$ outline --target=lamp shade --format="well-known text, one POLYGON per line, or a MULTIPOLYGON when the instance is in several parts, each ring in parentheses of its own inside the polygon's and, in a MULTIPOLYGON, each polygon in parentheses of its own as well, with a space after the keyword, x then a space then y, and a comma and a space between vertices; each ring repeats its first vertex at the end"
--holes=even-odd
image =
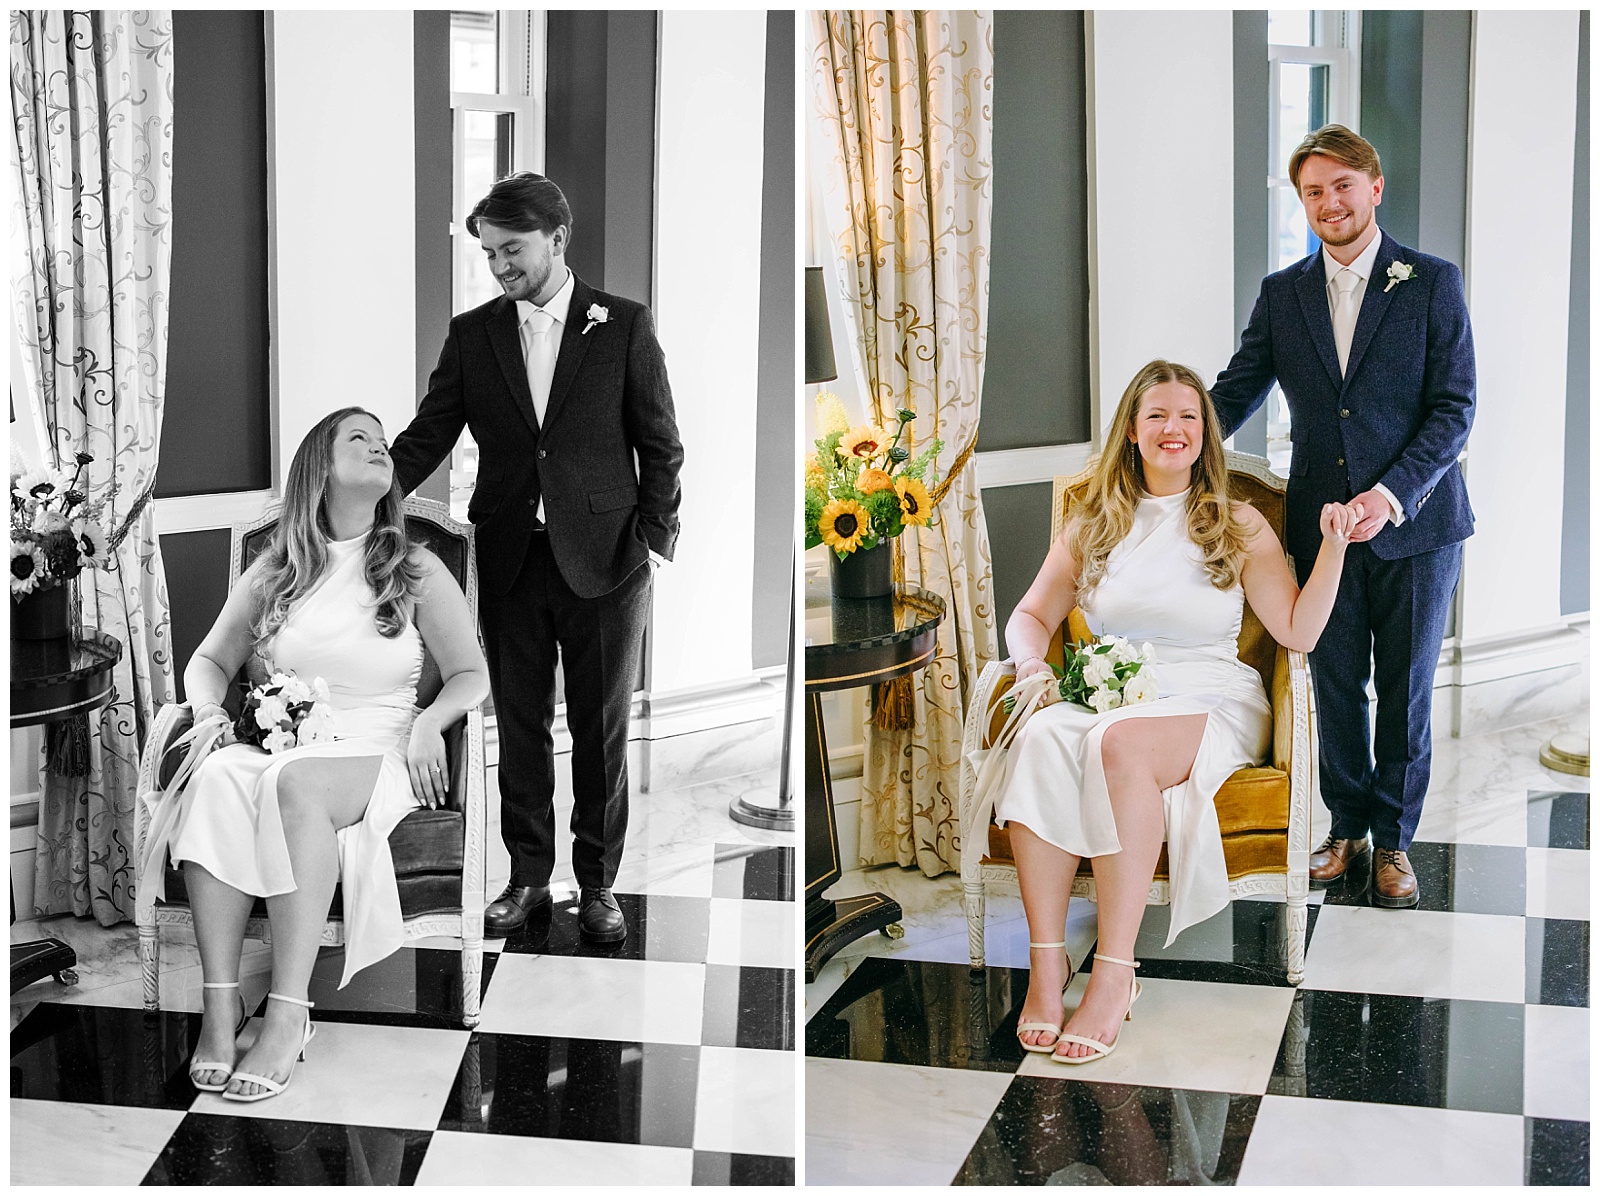
POLYGON ((807 266, 805 270, 804 308, 805 312, 805 370, 804 381, 809 384, 833 380, 838 377, 833 349, 822 266, 807 266))

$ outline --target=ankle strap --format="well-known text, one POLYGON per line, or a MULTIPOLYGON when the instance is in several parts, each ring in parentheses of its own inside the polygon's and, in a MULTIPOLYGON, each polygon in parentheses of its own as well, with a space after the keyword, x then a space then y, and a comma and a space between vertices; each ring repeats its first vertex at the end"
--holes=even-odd
POLYGON ((1131 968, 1138 969, 1141 965, 1136 961, 1124 960, 1096 953, 1093 960, 1096 962, 1104 961, 1123 965, 1131 968))
POLYGON ((300 999, 270 991, 267 995, 269 999, 274 999, 301 1006, 309 1009, 315 1007, 314 1002, 300 999))
POLYGON ((1029 948, 1039 948, 1043 949, 1054 948, 1063 948, 1066 946, 1065 942, 1041 943, 1029 941, 1029 948))
POLYGON ((235 989, 239 988, 239 981, 232 982, 202 982, 202 989, 235 989))

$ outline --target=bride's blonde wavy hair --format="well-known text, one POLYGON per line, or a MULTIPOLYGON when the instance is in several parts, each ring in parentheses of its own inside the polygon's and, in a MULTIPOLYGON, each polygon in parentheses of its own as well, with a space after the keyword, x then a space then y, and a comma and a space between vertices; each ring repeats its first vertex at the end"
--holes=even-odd
POLYGON ((1238 585, 1249 536, 1243 524, 1235 515, 1227 493, 1227 471, 1222 438, 1210 396, 1196 374, 1185 366, 1158 359, 1146 364, 1129 383, 1106 435, 1106 442, 1080 511, 1071 546, 1080 564, 1079 594, 1087 593, 1103 579, 1109 554, 1129 533, 1139 501, 1145 494, 1143 458, 1135 441, 1129 441, 1145 393, 1163 382, 1176 382, 1191 388, 1199 398, 1203 425, 1200 455, 1192 466, 1186 504, 1188 536, 1201 551, 1205 569, 1213 585, 1224 591, 1238 585))
MULTIPOLYGON (((333 538, 324 502, 332 469, 333 447, 342 421, 356 414, 378 419, 360 407, 351 406, 329 414, 308 432, 295 452, 287 478, 283 503, 273 536, 258 558, 262 566, 255 578, 253 634, 258 648, 277 633, 295 602, 310 592, 322 577, 328 558, 327 543, 333 538)), ((373 525, 364 549, 364 575, 376 603, 375 622, 380 634, 389 639, 398 636, 410 622, 423 582, 422 563, 407 537, 398 478, 393 476, 388 492, 375 504, 373 525)))

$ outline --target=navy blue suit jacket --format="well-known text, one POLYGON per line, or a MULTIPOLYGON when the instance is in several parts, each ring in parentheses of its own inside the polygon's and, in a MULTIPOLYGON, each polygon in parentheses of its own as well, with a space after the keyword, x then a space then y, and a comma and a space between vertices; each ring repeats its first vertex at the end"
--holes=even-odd
POLYGON ((1342 502, 1382 482, 1403 506, 1405 523, 1385 525, 1369 543, 1378 558, 1394 560, 1461 542, 1473 533, 1474 522, 1458 457, 1467 442, 1475 405, 1475 359, 1461 273, 1453 263, 1407 248, 1384 233, 1357 320, 1345 374, 1341 379, 1330 315, 1322 250, 1265 279, 1239 348, 1210 391, 1225 435, 1230 434, 1260 406, 1277 380, 1291 411, 1292 460, 1285 509, 1286 548, 1299 561, 1313 561, 1320 545, 1319 514, 1325 502, 1342 502), (1397 260, 1413 267, 1413 277, 1389 287, 1389 266, 1397 260))

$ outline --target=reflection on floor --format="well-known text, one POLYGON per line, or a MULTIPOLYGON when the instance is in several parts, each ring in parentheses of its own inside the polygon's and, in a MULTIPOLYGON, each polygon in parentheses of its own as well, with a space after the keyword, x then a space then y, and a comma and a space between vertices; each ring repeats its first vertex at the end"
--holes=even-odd
MULTIPOLYGON (((486 943, 481 1024, 473 1033, 460 1028, 460 942, 424 939, 366 970, 340 991, 341 952, 324 948, 311 985, 318 1033, 286 1094, 255 1104, 231 1103, 193 1089, 185 1070, 199 1029, 200 975, 191 936, 164 931, 161 1013, 142 1013, 135 931, 67 917, 16 923, 13 942, 52 933, 80 952, 80 983, 69 989, 47 979, 11 997, 11 1183, 16 1184, 793 1184, 795 1178, 794 835, 754 830, 727 818, 731 799, 777 783, 770 773, 635 796, 629 842, 616 888, 631 931, 619 948, 597 949, 579 939, 570 865, 558 863, 554 903, 514 937, 486 943)), ((263 1011, 271 957, 260 944, 248 944, 241 977, 253 1016, 263 1011)), ((496 824, 490 826, 489 896, 503 885, 509 868, 496 824)))
MULTIPOLYGON (((1589 1179, 1589 781, 1543 771, 1536 750, 1556 727, 1546 724, 1469 742, 1438 742, 1433 787, 1411 859, 1423 886, 1419 909, 1395 912, 1371 907, 1364 882, 1312 894, 1305 984, 1288 988, 1279 962, 1282 903, 1241 900, 1165 948, 1166 907, 1149 908, 1137 942, 1144 993, 1112 1057, 1071 1068, 1020 1050, 1014 1030, 1028 981, 1026 928, 1016 896, 990 890, 986 970, 972 975, 958 879, 885 869, 849 874, 830 896, 884 890, 906 908, 903 940, 869 936, 837 955, 806 990, 806 1177, 808 1184, 1587 1184, 1589 1179)), ((1095 907, 1075 900, 1068 918, 1068 950, 1086 974, 1094 969, 1095 907)), ((1087 982, 1080 974, 1065 997, 1070 1012, 1087 982)), ((1327 814, 1315 812, 1313 843, 1326 834, 1327 814)))

